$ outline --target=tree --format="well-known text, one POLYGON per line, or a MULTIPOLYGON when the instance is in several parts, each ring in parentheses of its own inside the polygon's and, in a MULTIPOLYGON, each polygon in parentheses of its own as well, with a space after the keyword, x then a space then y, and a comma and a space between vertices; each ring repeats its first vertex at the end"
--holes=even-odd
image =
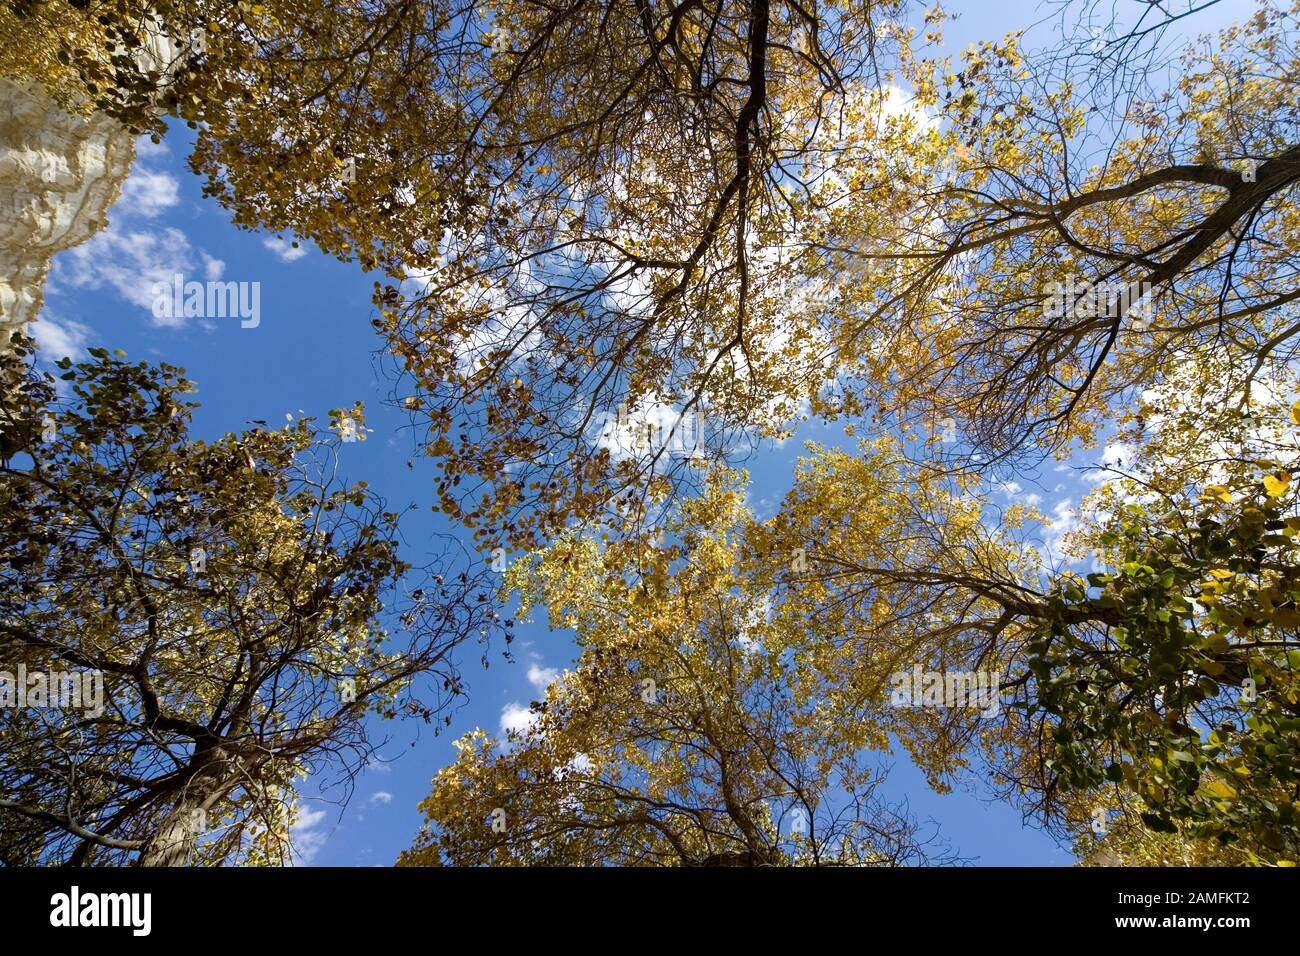
MULTIPOLYGON (((719 9, 717 37, 733 22, 738 52, 712 45, 714 7, 690 7, 649 34, 666 38, 663 56, 673 80, 653 100, 587 99, 588 34, 548 23, 494 52, 510 80, 502 95, 489 83, 500 153, 474 214, 451 226, 420 289, 382 293, 383 327, 422 391, 415 404, 429 422, 429 452, 443 462, 442 508, 479 532, 485 544, 539 545, 574 519, 606 523, 622 532, 650 522, 675 490, 698 486, 698 472, 653 440, 632 454, 593 442, 592 425, 625 409, 632 420, 705 416, 719 453, 735 435, 783 436, 799 415, 860 417, 868 407, 882 424, 952 429, 962 437, 944 453, 976 469, 1094 441, 1108 410, 1198 353, 1221 352, 1238 387, 1290 358, 1294 340, 1292 189, 1300 173, 1294 125, 1295 13, 1266 8, 1242 27, 1186 49, 1179 83, 1160 89, 1152 76, 1120 98, 1090 104, 1078 95, 1068 58, 1022 52, 1017 36, 979 45, 954 64, 918 57, 916 32, 889 19, 902 12, 889 5, 839 10, 804 38, 800 8, 754 4, 719 9), (560 39, 566 52, 552 64, 544 57, 560 39)), ((601 47, 617 52, 601 79, 646 62, 636 49, 622 50, 613 15, 601 47)))
MULTIPOLYGON (((1050 714, 1053 726, 1045 786, 1102 792, 1101 811, 1111 808, 1155 833, 1178 833, 1250 862, 1294 864, 1300 849, 1296 794, 1300 773, 1296 745, 1300 721, 1300 620, 1295 541, 1300 529, 1292 485, 1299 449, 1300 403, 1287 408, 1293 383, 1245 409, 1216 402, 1211 394, 1152 395, 1141 411, 1151 431, 1137 456, 1142 468, 1099 492, 1087 538, 1109 561, 1105 572, 1061 580, 1049 596, 1049 609, 1027 649, 1038 692, 1025 706, 1050 714), (1220 436, 1206 448, 1206 434, 1220 436)), ((1214 366, 1205 364, 1197 373, 1214 382, 1214 366)))
POLYGON ((1284 367, 1294 350, 1294 187, 1300 179, 1300 142, 1295 125, 1296 10, 1262 4, 1254 17, 1210 40, 1188 43, 1179 58, 1120 39, 1103 45, 1097 58, 1109 65, 1126 49, 1143 65, 1119 96, 1081 96, 1079 58, 1059 50, 1025 55, 1016 36, 968 50, 956 71, 944 62, 918 61, 903 70, 914 93, 913 115, 865 146, 875 162, 865 168, 860 188, 836 213, 855 247, 891 270, 889 289, 869 275, 855 297, 860 306, 838 324, 839 338, 871 343, 855 371, 856 386, 894 415, 928 421, 952 419, 965 442, 949 450, 976 467, 1094 440, 1109 411, 1194 358, 1218 358, 1240 393, 1268 366, 1284 367), (1178 72, 1177 81, 1161 86, 1164 65, 1178 72))
POLYGON ((1268 470, 1262 482, 1209 488, 1201 508, 1152 516, 1138 507, 1117 518, 1104 537, 1126 559, 1112 572, 1088 575, 1095 595, 1068 578, 1050 595, 1048 611, 1029 646, 1026 664, 1036 679, 1036 694, 1024 706, 1050 714, 1053 728, 1046 786, 1091 791, 1113 784, 1124 793, 1111 801, 1154 831, 1182 834, 1242 847, 1253 860, 1294 862, 1300 848, 1300 819, 1294 797, 1300 776, 1300 694, 1299 583, 1294 553, 1300 518, 1286 515, 1278 497, 1288 486, 1268 470))
POLYGON ((588 0, 561 8, 530 2, 323 4, 310 2, 70 4, 55 0, 27 5, 26 38, 53 35, 78 19, 108 18, 109 48, 69 50, 96 105, 137 126, 156 128, 159 113, 176 115, 198 129, 193 165, 239 225, 291 232, 328 252, 386 272, 389 282, 377 289, 378 323, 422 392, 411 405, 445 471, 439 493, 445 511, 483 532, 484 543, 538 546, 570 517, 642 518, 645 479, 668 467, 689 483, 694 471, 657 450, 638 460, 590 456, 593 418, 670 402, 679 414, 715 416, 721 428, 753 423, 779 431, 807 390, 790 382, 823 379, 826 363, 781 329, 782 298, 794 273, 755 247, 794 243, 800 201, 791 178, 821 175, 806 162, 831 163, 827 135, 808 141, 808 132, 836 123, 836 98, 860 77, 874 77, 877 52, 906 42, 891 23, 904 4, 849 0, 824 9, 799 2, 692 0, 662 4, 588 0), (132 57, 117 48, 163 51, 132 57))
POLYGON ((540 864, 714 866, 749 865, 898 865, 952 861, 955 857, 881 792, 885 777, 868 756, 889 746, 884 726, 864 711, 850 715, 832 706, 849 703, 820 678, 810 658, 827 653, 797 621, 786 621, 763 605, 764 592, 736 570, 745 563, 741 544, 750 518, 733 481, 717 475, 702 499, 688 503, 669 532, 681 531, 680 543, 643 551, 634 561, 618 548, 603 549, 586 540, 571 538, 516 563, 507 579, 521 591, 524 608, 544 607, 553 625, 574 627, 583 650, 575 671, 566 672, 532 708, 533 723, 500 746, 480 730, 458 740, 458 759, 439 773, 422 808, 429 820, 402 864, 540 864))
POLYGON ((863 653, 854 678, 880 695, 885 671, 918 659, 951 671, 993 666, 1010 701, 996 718, 950 709, 906 715, 907 729, 895 732, 939 780, 977 755, 993 769, 1001 789, 1045 821, 1075 834, 1123 832, 1114 845, 1156 854, 1179 847, 1192 858, 1292 865, 1296 856, 1296 736, 1300 707, 1294 542, 1300 527, 1293 484, 1300 408, 1284 398, 1296 391, 1292 379, 1276 380, 1246 408, 1221 400, 1236 387, 1211 361, 1193 364, 1184 378, 1148 393, 1122 433, 1140 470, 1118 474, 1087 502, 1075 544, 1097 569, 1086 577, 1066 567, 1047 574, 1035 554, 1007 535, 1022 517, 1012 512, 995 525, 987 502, 968 488, 955 495, 941 476, 877 456, 823 452, 803 463, 795 489, 770 527, 772 548, 807 548, 808 573, 785 587, 783 604, 802 603, 810 622, 858 642, 863 653))
POLYGON ((475 577, 439 568, 415 569, 397 555, 396 514, 384 510, 362 481, 347 486, 336 478, 335 444, 304 418, 276 430, 257 426, 207 442, 188 437, 193 387, 176 367, 135 364, 96 348, 85 363, 61 362, 63 386, 31 371, 14 401, 0 410, 0 634, 1 693, 26 696, 1 709, 0 856, 8 864, 65 862, 75 864, 280 863, 289 859, 297 780, 330 766, 349 780, 375 750, 372 721, 410 715, 432 723, 464 689, 455 666, 455 651, 470 639, 485 642, 508 631, 475 577))
POLYGON ((68 4, 52 10, 34 4, 18 2, 0 7, 0 76, 35 82, 51 95, 62 108, 70 112, 83 113, 92 110, 94 104, 86 85, 86 80, 73 62, 73 56, 83 57, 106 46, 105 24, 68 4), (32 18, 38 8, 49 14, 37 29, 32 18))
POLYGON ((424 1, 362 2, 167 0, 30 0, 4 12, 0 25, 5 51, 37 50, 37 57, 7 56, 0 64, 7 76, 41 82, 64 103, 103 111, 133 130, 161 138, 172 118, 196 131, 191 166, 208 180, 206 191, 228 206, 237 225, 295 234, 344 259, 400 271, 414 237, 440 236, 448 175, 436 162, 451 134, 442 132, 456 114, 437 89, 454 85, 455 42, 445 45, 439 37, 464 10, 424 1), (408 192, 432 201, 412 204, 408 192))
MULTIPOLYGON (((955 61, 925 56, 946 15, 894 2, 769 0, 579 1, 561 8, 520 0, 341 4, 280 0, 264 4, 26 5, 8 28, 69 37, 64 71, 38 58, 45 83, 82 82, 99 106, 148 128, 162 109, 197 126, 194 165, 239 224, 288 232, 385 274, 376 285, 377 325, 415 389, 404 401, 441 468, 437 505, 487 547, 576 549, 584 534, 612 533, 597 581, 644 570, 655 526, 677 512, 744 443, 787 434, 800 418, 851 419, 894 438, 810 454, 780 517, 748 525, 729 612, 677 621, 707 661, 725 661, 734 617, 770 592, 783 621, 800 621, 808 650, 799 667, 709 688, 723 699, 749 700, 754 687, 811 680, 867 709, 843 717, 894 733, 940 787, 982 758, 1008 793, 1051 824, 1078 834, 1101 803, 1121 813, 1132 847, 1159 845, 1171 825, 1238 858, 1280 863, 1291 855, 1290 816, 1281 789, 1219 787, 1239 765, 1291 774, 1289 653, 1290 458, 1240 430, 1279 421, 1271 400, 1294 395, 1297 150, 1297 7, 1263 5, 1243 24, 1169 52, 1166 28, 1197 11, 1145 5, 1136 21, 1030 53, 1017 34, 971 47, 955 61), (1106 486, 1094 501, 1078 544, 1106 569, 1093 580, 1044 564, 1022 530, 1029 508, 996 515, 979 488, 984 477, 1034 457, 1094 444, 1116 418, 1131 432, 1141 475, 1106 486), (954 707, 891 708, 891 676, 905 664, 1001 673, 1018 706, 988 718, 954 707), (1190 378, 1204 407, 1157 401, 1160 441, 1142 437, 1146 393, 1178 387, 1190 378), (1266 677, 1268 699, 1213 742, 1210 723, 1240 713, 1236 683, 1266 677), (1227 604, 1211 609, 1197 591, 1204 574, 1222 571, 1227 604), (1168 777, 1159 794, 1122 789, 1128 763, 1141 780, 1168 777), (115 46, 171 51, 167 70, 115 46)), ((529 760, 568 774, 542 750, 493 754, 475 739, 429 808, 464 860, 528 858, 532 846, 481 834, 480 818, 439 798, 482 780, 513 780, 529 760)), ((573 710, 624 726, 586 686, 599 667, 588 660, 572 682, 573 710)), ((579 796, 551 788, 529 819, 548 821, 579 796)), ((730 815, 734 853, 776 859, 730 815)), ((770 735, 799 710, 745 727, 770 735)), ((675 582, 690 576, 656 558, 648 564, 675 582)))
MULTIPOLYGON (((661 541, 617 539, 600 546, 571 534, 539 556, 525 557, 507 577, 529 606, 544 606, 553 625, 574 628, 585 651, 577 668, 535 706, 536 724, 502 752, 482 733, 464 739, 458 761, 439 775, 424 808, 431 822, 406 860, 465 862, 701 861, 705 853, 672 845, 656 812, 684 815, 723 777, 706 757, 729 751, 716 737, 690 741, 694 761, 671 761, 673 732, 711 726, 697 715, 722 702, 762 753, 819 755, 820 768, 899 741, 939 790, 980 777, 1096 862, 1289 865, 1295 858, 1296 605, 1294 464, 1300 456, 1291 378, 1260 381, 1246 406, 1224 400, 1237 385, 1209 360, 1187 364, 1183 377, 1146 393, 1114 438, 1141 470, 1118 472, 1086 502, 1072 547, 1094 560, 1094 574, 1046 566, 1027 533, 1035 513, 1024 505, 997 512, 974 477, 911 461, 898 440, 863 441, 855 453, 812 445, 778 514, 756 522, 735 502, 741 488, 710 469, 711 493, 681 504, 661 541), (998 706, 972 707, 947 698, 897 700, 897 680, 915 669, 941 676, 943 689, 976 673, 992 674, 998 706), (676 689, 648 709, 637 696, 647 681, 676 689), (657 774, 668 774, 679 795, 670 801, 657 774), (754 691, 766 719, 755 725, 754 691)), ((782 864, 809 859, 779 844, 744 844, 738 827, 736 860, 782 864)), ((836 807, 833 790, 815 777, 808 806, 836 807)), ((817 861, 836 862, 832 839, 817 861)))
POLYGON ((651 523, 669 494, 698 487, 699 471, 656 440, 616 454, 596 440, 606 418, 664 420, 682 430, 705 418, 713 454, 741 439, 784 435, 799 417, 875 414, 885 423, 953 424, 964 440, 944 451, 976 469, 1095 438, 1107 409, 1201 349, 1222 351, 1239 385, 1291 356, 1295 236, 1290 195, 1300 171, 1295 121, 1295 9, 1265 5, 1242 25, 1170 53, 1160 38, 1196 9, 1093 26, 1092 40, 1026 54, 1015 35, 968 49, 957 63, 923 56, 947 15, 890 1, 688 0, 663 4, 586 0, 559 9, 530 2, 241 3, 22 4, 31 36, 55 36, 70 23, 108 19, 106 48, 71 39, 64 49, 101 106, 134 123, 151 88, 155 106, 198 127, 194 165, 240 225, 288 232, 386 274, 376 290, 379 327, 417 388, 408 405, 442 467, 439 504, 490 546, 540 547, 574 519, 623 528, 651 523), (1163 66, 1179 68, 1178 82, 1162 86, 1163 66), (132 57, 118 48, 165 51, 132 57))

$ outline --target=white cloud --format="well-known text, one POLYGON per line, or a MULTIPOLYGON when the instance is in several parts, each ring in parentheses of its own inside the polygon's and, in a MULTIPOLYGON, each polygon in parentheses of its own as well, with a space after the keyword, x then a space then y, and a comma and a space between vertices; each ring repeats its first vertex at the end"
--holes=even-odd
POLYGON ((584 774, 590 773, 592 768, 592 764, 588 755, 584 753, 579 753, 570 762, 568 766, 576 772, 584 774))
POLYGON ((307 254, 307 249, 301 245, 295 246, 285 239, 278 237, 268 237, 263 240, 263 245, 284 263, 293 262, 307 254))
POLYGON ((31 333, 36 342, 42 358, 54 362, 66 357, 78 361, 85 356, 84 348, 88 338, 92 331, 89 327, 76 321, 56 318, 47 308, 31 327, 31 333))
POLYGON ((390 792, 384 791, 376 791, 369 799, 369 804, 382 804, 386 805, 392 802, 393 796, 390 792))
POLYGON ((121 195, 114 212, 121 215, 153 218, 179 204, 179 184, 176 178, 165 172, 150 170, 138 164, 123 185, 121 195))
POLYGON ((1078 514, 1071 501, 1067 500, 1061 500, 1054 506, 1051 517, 1051 526, 1046 537, 1046 548, 1053 558, 1062 559, 1066 536, 1079 526, 1078 514))
MULTIPOLYGON (((140 221, 155 219, 179 204, 179 183, 172 175, 137 164, 125 183, 119 200, 112 210, 109 227, 91 237, 88 241, 57 256, 49 292, 65 294, 68 289, 109 291, 130 304, 149 311, 154 325, 173 327, 184 326, 185 316, 153 316, 154 288, 160 283, 170 288, 177 273, 187 282, 201 276, 208 281, 220 280, 226 264, 191 243, 181 229, 140 221)), ((140 158, 158 156, 165 148, 143 148, 137 142, 140 158)), ((57 348, 57 333, 53 333, 57 348)))
POLYGON ((299 819, 291 828, 290 839, 293 850, 293 858, 296 863, 309 865, 323 847, 327 839, 327 834, 316 829, 325 816, 325 810, 302 810, 299 819))
POLYGON ((150 159, 170 154, 169 148, 162 142, 154 143, 148 134, 136 137, 135 146, 137 159, 150 159))
POLYGON ((540 667, 535 664, 530 664, 527 674, 527 679, 539 693, 544 693, 560 674, 555 668, 545 667, 540 667))
POLYGON ((704 455, 704 420, 698 412, 681 410, 658 400, 654 394, 639 400, 631 409, 625 404, 613 411, 594 412, 585 431, 586 436, 596 447, 608 450, 613 459, 622 460, 648 454, 652 451, 663 452, 676 457, 696 458, 704 455))
POLYGON ((192 246, 182 231, 173 227, 147 231, 134 231, 114 224, 84 243, 63 253, 55 263, 60 282, 79 289, 109 289, 128 303, 149 311, 154 323, 161 326, 180 327, 186 322, 184 316, 153 317, 154 285, 160 283, 170 288, 176 274, 193 275, 201 267, 206 275, 211 275, 214 263, 221 264, 192 246))
POLYGON ((531 726, 539 720, 541 715, 527 707, 512 701, 503 707, 500 717, 500 729, 503 734, 507 734, 513 731, 521 734, 525 733, 531 726))
POLYGON ((1134 457, 1132 450, 1125 443, 1111 442, 1105 446, 1100 462, 1101 468, 1088 471, 1085 475, 1086 480, 1093 483, 1099 483, 1114 480, 1116 471, 1125 471, 1124 461, 1132 461, 1134 457))

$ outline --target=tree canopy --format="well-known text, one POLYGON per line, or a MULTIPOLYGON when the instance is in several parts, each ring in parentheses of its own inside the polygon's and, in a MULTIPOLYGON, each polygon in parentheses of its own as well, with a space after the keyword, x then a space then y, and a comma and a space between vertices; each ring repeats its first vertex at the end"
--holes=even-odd
POLYGON ((173 366, 132 363, 98 348, 85 363, 64 362, 62 397, 45 377, 29 372, 19 402, 0 413, 0 654, 12 692, 15 668, 51 676, 49 706, 0 708, 3 837, 0 858, 6 863, 285 863, 290 857, 289 828, 296 815, 296 784, 328 767, 348 778, 373 756, 375 731, 365 717, 439 720, 463 689, 454 654, 464 642, 488 641, 509 631, 477 578, 455 571, 455 551, 422 570, 398 558, 394 515, 360 483, 343 484, 332 473, 337 440, 302 418, 276 430, 255 427, 208 442, 188 437, 193 386, 173 366), (98 699, 54 700, 52 682, 66 674, 99 675, 98 699))
MULTIPOLYGON (((376 272, 373 321, 407 389, 402 401, 437 467, 435 505, 481 548, 516 558, 502 592, 578 635, 581 657, 534 707, 530 730, 502 743, 475 731, 435 779, 408 863, 885 864, 952 860, 943 842, 885 796, 880 759, 897 743, 941 790, 987 767, 996 791, 1097 861, 1296 863, 1300 685, 1296 406, 1300 4, 1263 2, 1217 34, 1175 42, 1200 7, 1152 5, 1133 21, 1065 24, 1047 49, 1014 32, 948 56, 937 48, 950 14, 899 0, 420 0, 213 2, 28 0, 3 13, 0 28, 39 52, 4 69, 159 136, 172 116, 196 129, 191 166, 239 226, 285 233, 376 272), (1041 516, 1028 501, 995 507, 991 482, 1107 442, 1126 456, 1085 501, 1064 563, 1033 544, 1041 516), (808 423, 842 425, 854 443, 810 445, 775 516, 759 520, 744 503, 744 460, 808 423), (993 674, 983 706, 953 704, 951 677, 993 674), (910 673, 948 675, 938 702, 899 689, 910 673)), ((316 445, 309 423, 186 443, 176 376, 103 357, 69 372, 85 410, 57 422, 58 443, 35 444, 35 423, 52 396, 35 387, 4 438, 34 464, 6 470, 7 529, 27 570, 2 620, 33 654, 77 653, 139 692, 136 708, 106 735, 173 720, 189 769, 160 776, 106 759, 75 808, 47 809, 68 774, 16 771, 32 790, 11 855, 144 849, 188 772, 222 795, 286 783, 311 754, 352 740, 354 706, 311 733, 342 642, 363 660, 374 707, 400 709, 393 694, 483 623, 468 579, 417 610, 413 648, 390 657, 371 646, 381 591, 406 575, 362 489, 330 491, 293 470, 316 445), (146 572, 200 532, 180 493, 207 500, 212 551, 265 561, 224 582, 220 557, 202 581, 170 569, 164 607, 181 629, 159 637, 146 572), (176 676, 172 711, 151 687, 169 641, 188 641, 216 613, 237 672, 176 676), (41 629, 85 618, 82 633, 129 635, 130 655, 63 646, 41 629), (257 711, 257 688, 281 676, 315 702, 307 711, 257 711), (307 643, 264 660, 267 623, 307 643), (344 529, 322 540, 303 516, 320 511, 344 529), (131 848, 85 836, 92 816, 131 848), (131 490, 147 474, 165 493, 131 490), (109 470, 100 453, 138 464, 109 470)))

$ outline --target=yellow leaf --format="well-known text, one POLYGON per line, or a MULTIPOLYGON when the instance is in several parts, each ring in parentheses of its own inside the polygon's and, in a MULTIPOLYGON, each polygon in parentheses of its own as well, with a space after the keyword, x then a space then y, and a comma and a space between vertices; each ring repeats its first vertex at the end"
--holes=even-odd
POLYGON ((1266 475, 1263 479, 1263 483, 1267 494, 1272 497, 1279 497, 1285 493, 1289 486, 1289 477, 1282 478, 1272 475, 1266 475))
POLYGON ((1219 500, 1225 503, 1232 503, 1232 497, 1227 488, 1222 485, 1209 485, 1203 491, 1200 497, 1204 500, 1219 500))
POLYGON ((1205 786, 1205 790, 1217 797, 1224 799, 1229 799, 1233 798, 1237 795, 1237 791, 1229 784, 1225 781, 1221 780, 1214 780, 1205 786))

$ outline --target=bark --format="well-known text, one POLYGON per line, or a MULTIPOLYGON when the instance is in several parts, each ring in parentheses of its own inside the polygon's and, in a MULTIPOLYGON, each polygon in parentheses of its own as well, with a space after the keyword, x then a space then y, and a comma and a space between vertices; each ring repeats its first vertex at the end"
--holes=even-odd
POLYGON ((205 819, 207 811, 225 789, 222 782, 229 775, 221 770, 214 770, 192 778, 185 786, 155 832, 146 843, 136 865, 142 867, 172 867, 189 866, 197 843, 206 828, 205 819))

